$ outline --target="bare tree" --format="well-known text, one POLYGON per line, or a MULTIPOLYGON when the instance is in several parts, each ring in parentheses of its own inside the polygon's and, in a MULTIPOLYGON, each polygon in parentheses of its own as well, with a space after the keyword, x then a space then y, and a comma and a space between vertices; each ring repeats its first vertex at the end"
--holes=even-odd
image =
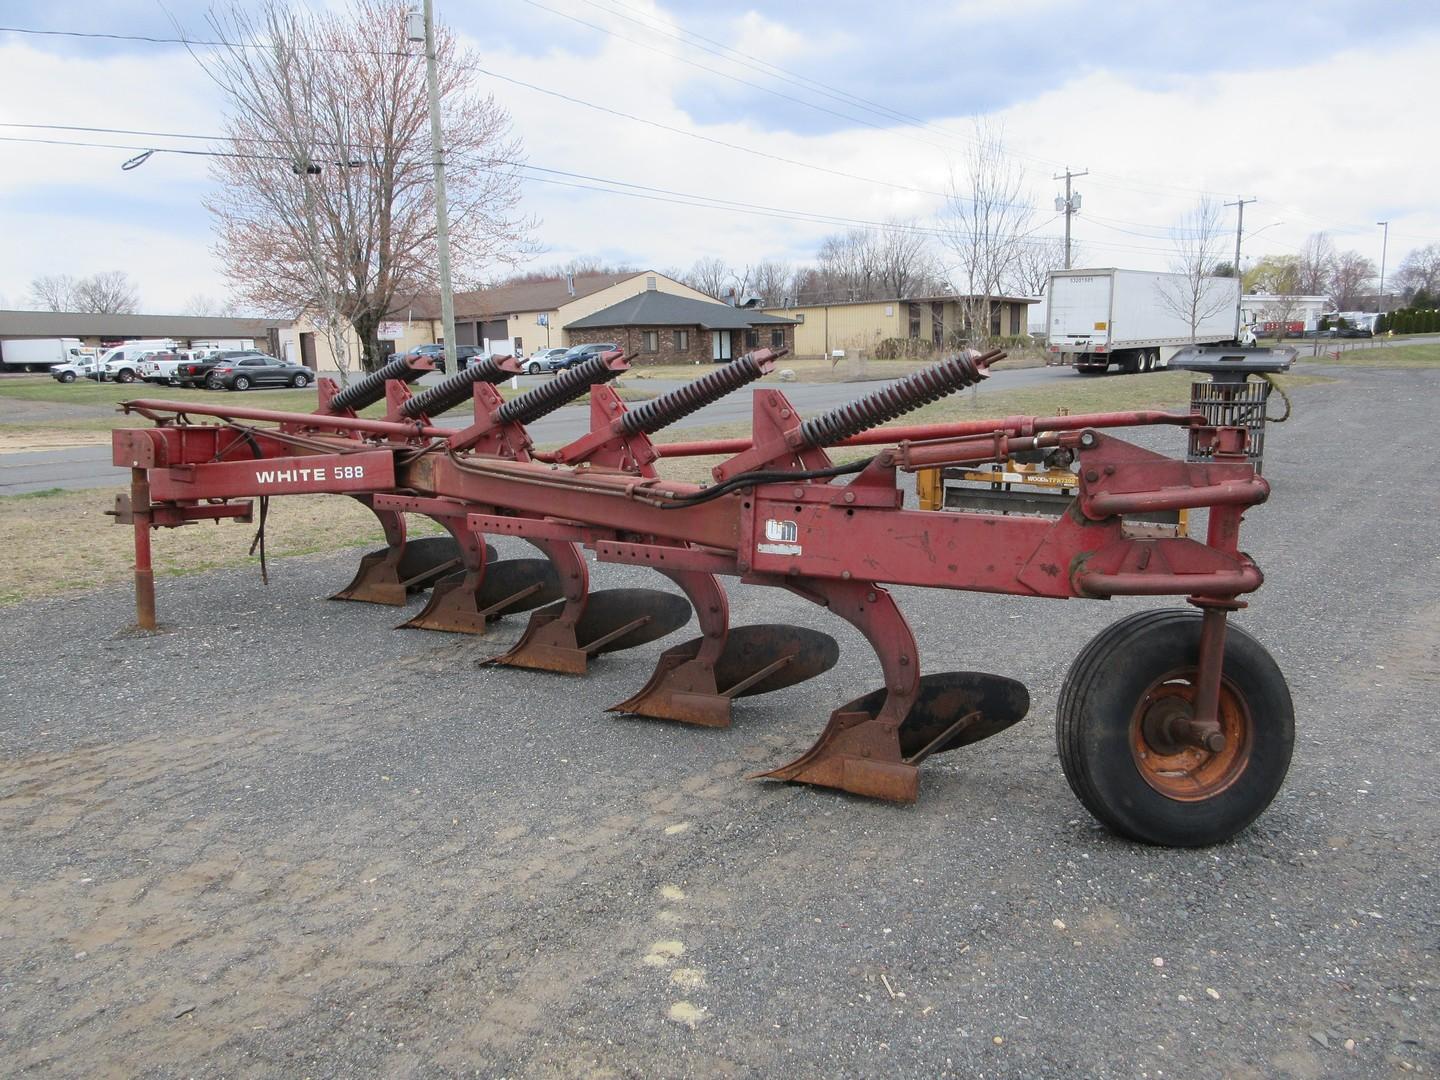
POLYGON ((237 314, 237 308, 233 301, 223 300, 206 294, 196 293, 189 298, 182 308, 180 313, 188 316, 233 317, 237 314))
POLYGON ((1199 325, 1207 319, 1234 305, 1235 301, 1229 289, 1215 287, 1215 272, 1221 260, 1222 232, 1220 225, 1220 204, 1209 198, 1204 198, 1182 218, 1181 224, 1174 232, 1175 257, 1170 267, 1175 275, 1158 292, 1163 307, 1187 322, 1193 343, 1197 339, 1199 325))
POLYGON ((867 229, 861 228, 826 238, 818 250, 816 263, 821 279, 821 286, 829 301, 859 301, 877 298, 880 291, 880 248, 875 234, 867 229))
POLYGON ((31 280, 27 299, 30 306, 38 310, 57 311, 73 311, 77 280, 69 274, 39 275, 31 280))
POLYGON ((1409 252, 1400 263, 1393 277, 1393 284, 1408 299, 1421 291, 1432 297, 1440 293, 1440 244, 1431 244, 1409 252))
MULTIPOLYGON (((350 329, 358 336, 366 370, 380 362, 379 324, 397 305, 437 287, 435 217, 424 56, 406 42, 404 0, 351 0, 348 8, 311 11, 277 0, 264 0, 256 7, 234 3, 209 19, 217 39, 243 44, 219 47, 203 64, 226 98, 225 132, 240 155, 217 159, 212 171, 220 189, 206 204, 215 216, 228 275, 240 299, 262 310, 308 311, 325 330, 343 372, 348 366, 350 329)), ((471 92, 468 72, 476 61, 444 28, 436 33, 447 162, 451 252, 458 279, 477 279, 486 264, 512 264, 530 253, 529 222, 518 217, 520 144, 510 134, 509 116, 493 99, 471 92)))
POLYGON ((1297 273, 1296 290, 1303 295, 1327 295, 1335 269, 1336 254, 1334 247, 1327 233, 1319 232, 1310 235, 1305 241, 1297 260, 1297 273))
POLYGON ((76 282, 73 302, 75 311, 104 314, 134 313, 139 305, 138 289, 135 283, 125 271, 115 270, 91 275, 76 282))
POLYGON ((685 284, 718 299, 722 297, 728 288, 732 287, 735 276, 731 268, 723 259, 711 256, 698 259, 681 279, 685 284))
POLYGON ((974 145, 960 174, 952 173, 945 213, 945 243, 957 260, 958 283, 966 292, 961 302, 963 316, 973 342, 982 343, 990 338, 993 298, 1002 294, 1004 282, 1012 276, 1018 254, 1029 233, 1033 212, 1025 186, 1023 170, 1004 151, 1003 130, 976 119, 974 145))
POLYGON ((1352 250, 1337 254, 1330 293, 1331 298, 1338 310, 1354 310, 1359 308, 1365 298, 1371 296, 1376 278, 1376 267, 1371 260, 1352 250))
POLYGON ((788 289, 792 275, 792 269, 788 263, 776 260, 764 260, 749 268, 748 274, 752 290, 762 298, 762 304, 766 306, 780 306, 789 296, 788 289))
MULTIPOLYGON (((1020 244, 1016 252, 1016 257, 1005 287, 1020 296, 1039 296, 1044 292, 1050 271, 1064 268, 1065 262, 1064 241, 1061 237, 1035 238, 1020 244)), ((1072 265, 1085 265, 1082 245, 1072 241, 1072 265)))
POLYGON ((891 219, 876 237, 876 249, 880 290, 886 298, 905 298, 921 293, 934 276, 934 261, 927 235, 921 231, 917 219, 912 218, 905 220, 891 219))

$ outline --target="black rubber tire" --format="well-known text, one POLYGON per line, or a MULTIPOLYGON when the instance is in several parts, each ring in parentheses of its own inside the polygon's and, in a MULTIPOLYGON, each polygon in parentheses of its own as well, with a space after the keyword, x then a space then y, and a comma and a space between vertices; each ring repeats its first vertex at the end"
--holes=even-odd
POLYGON ((65 372, 60 375, 60 381, 63 383, 73 383, 76 379, 76 375, 72 372, 65 372))
POLYGON ((540 366, 534 362, 530 364, 527 364, 524 370, 526 374, 535 375, 540 373, 540 366))
POLYGON ((230 388, 236 391, 247 391, 250 387, 250 380, 245 375, 237 375, 233 380, 230 388))
POLYGON ((309 382, 309 378, 305 373, 300 373, 294 376, 291 385, 295 388, 299 389, 307 386, 309 382))
POLYGON ((217 376, 207 376, 204 382, 204 387, 209 390, 214 390, 216 391, 224 389, 224 385, 220 381, 217 376))
POLYGON ((115 381, 122 384, 128 384, 136 380, 133 372, 127 369, 123 369, 115 375, 115 381))
POLYGON ((1170 847, 1198 847, 1224 842, 1242 831, 1264 811, 1279 791, 1289 767, 1294 743, 1294 706, 1284 676, 1268 651, 1232 621, 1227 625, 1223 675, 1231 690, 1242 698, 1251 715, 1251 748, 1244 769, 1227 788, 1201 801, 1171 799, 1150 785, 1142 774, 1130 747, 1132 712, 1148 687, 1167 672, 1193 664, 1198 653, 1202 616, 1196 609, 1166 609, 1138 613, 1117 621, 1094 638, 1074 660, 1062 686, 1057 708, 1056 735, 1062 767, 1072 790, 1089 811, 1110 830, 1132 840, 1170 847))

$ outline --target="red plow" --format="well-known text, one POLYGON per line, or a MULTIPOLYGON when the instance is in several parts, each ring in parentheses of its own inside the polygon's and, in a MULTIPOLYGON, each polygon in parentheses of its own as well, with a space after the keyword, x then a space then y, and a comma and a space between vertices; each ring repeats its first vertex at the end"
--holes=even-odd
POLYGON ((151 530, 222 518, 263 521, 272 496, 318 492, 350 495, 374 511, 387 539, 335 598, 394 606, 427 589, 430 599, 403 627, 483 635, 502 617, 529 614, 519 641, 484 663, 582 676, 594 657, 660 640, 696 618, 700 636, 665 650, 644 687, 610 711, 725 728, 736 699, 789 687, 823 674, 838 662, 837 642, 817 630, 787 625, 731 626, 723 577, 787 590, 852 624, 875 650, 885 684, 835 710, 811 749, 763 775, 904 803, 916 800, 922 761, 999 733, 1029 713, 1026 687, 1003 676, 963 670, 922 674, 918 643, 887 586, 915 586, 1057 599, 1176 595, 1191 606, 1127 616, 1083 649, 1062 687, 1056 727, 1063 768, 1077 797, 1114 832, 1153 844, 1200 845, 1234 836, 1265 809, 1283 782, 1293 740, 1293 715, 1285 680, 1265 649, 1227 619, 1263 581, 1258 567, 1238 548, 1242 514, 1270 491, 1247 457, 1248 431, 1197 412, 1128 412, 880 428, 884 423, 981 380, 1001 353, 959 355, 808 420, 776 389, 755 389, 750 439, 658 444, 653 434, 771 371, 778 354, 761 349, 631 409, 609 384, 629 366, 619 352, 595 357, 508 401, 495 388, 519 370, 511 357, 490 358, 416 392, 428 362, 398 360, 342 389, 322 378, 315 413, 279 412, 233 405, 139 400, 121 406, 154 421, 154 427, 114 431, 114 462, 133 471, 116 518, 135 527, 138 622, 155 628, 151 530), (931 513, 905 509, 899 474, 1057 452, 1074 462, 1077 495, 1059 517, 1002 512, 931 513), (590 431, 557 451, 537 451, 526 427, 589 390, 590 431), (1201 460, 1176 460, 1116 438, 1116 427, 1184 427, 1201 460), (651 567, 675 588, 591 590, 587 548, 596 562, 651 567), (727 455, 704 486, 662 479, 655 462, 679 455, 727 455), (1208 510, 1203 541, 1137 521, 1171 510, 1208 510), (524 539, 541 557, 499 560, 487 536, 524 539), (404 529, 406 514, 433 518, 445 535, 411 540, 404 529), (434 417, 468 403, 474 419, 462 428, 437 427, 434 417), (860 459, 836 464, 833 450, 873 446, 860 459), (359 411, 383 401, 385 419, 360 417, 359 411))

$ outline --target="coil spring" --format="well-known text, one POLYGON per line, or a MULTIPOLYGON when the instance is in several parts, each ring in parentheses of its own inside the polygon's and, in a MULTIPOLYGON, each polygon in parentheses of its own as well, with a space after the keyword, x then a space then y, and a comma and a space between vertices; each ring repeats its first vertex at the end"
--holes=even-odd
POLYGON ((529 423, 564 405, 588 387, 614 378, 619 372, 610 369, 604 354, 596 354, 578 365, 560 372, 549 381, 503 404, 496 412, 496 418, 503 423, 529 423))
POLYGON ((446 411, 468 400, 472 395, 474 384, 482 382, 493 384, 498 383, 509 377, 509 373, 500 368, 495 358, 486 357, 453 374, 405 402, 400 412, 409 419, 423 414, 434 416, 446 411))
POLYGON ((974 357, 961 354, 908 376, 875 392, 845 404, 802 423, 800 433, 805 445, 814 447, 829 446, 937 400, 956 390, 978 383, 986 376, 974 357))
POLYGON ((641 404, 621 417, 621 428, 626 434, 653 433, 694 412, 740 387, 759 378, 763 373, 753 354, 747 354, 677 389, 641 404))
POLYGON ((357 411, 384 398, 386 380, 403 378, 407 383, 416 380, 425 373, 411 367, 407 359, 399 357, 388 362, 380 368, 341 390, 331 399, 330 410, 337 412, 348 408, 357 411))

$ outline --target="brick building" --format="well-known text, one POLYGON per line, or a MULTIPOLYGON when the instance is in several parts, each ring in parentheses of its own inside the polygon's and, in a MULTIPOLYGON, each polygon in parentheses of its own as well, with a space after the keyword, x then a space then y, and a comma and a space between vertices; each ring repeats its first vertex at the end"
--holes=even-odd
POLYGON ((636 363, 703 363, 728 361, 760 347, 794 350, 794 320, 756 311, 649 289, 564 325, 568 341, 571 345, 595 342, 613 342, 629 353, 636 353, 636 363))

